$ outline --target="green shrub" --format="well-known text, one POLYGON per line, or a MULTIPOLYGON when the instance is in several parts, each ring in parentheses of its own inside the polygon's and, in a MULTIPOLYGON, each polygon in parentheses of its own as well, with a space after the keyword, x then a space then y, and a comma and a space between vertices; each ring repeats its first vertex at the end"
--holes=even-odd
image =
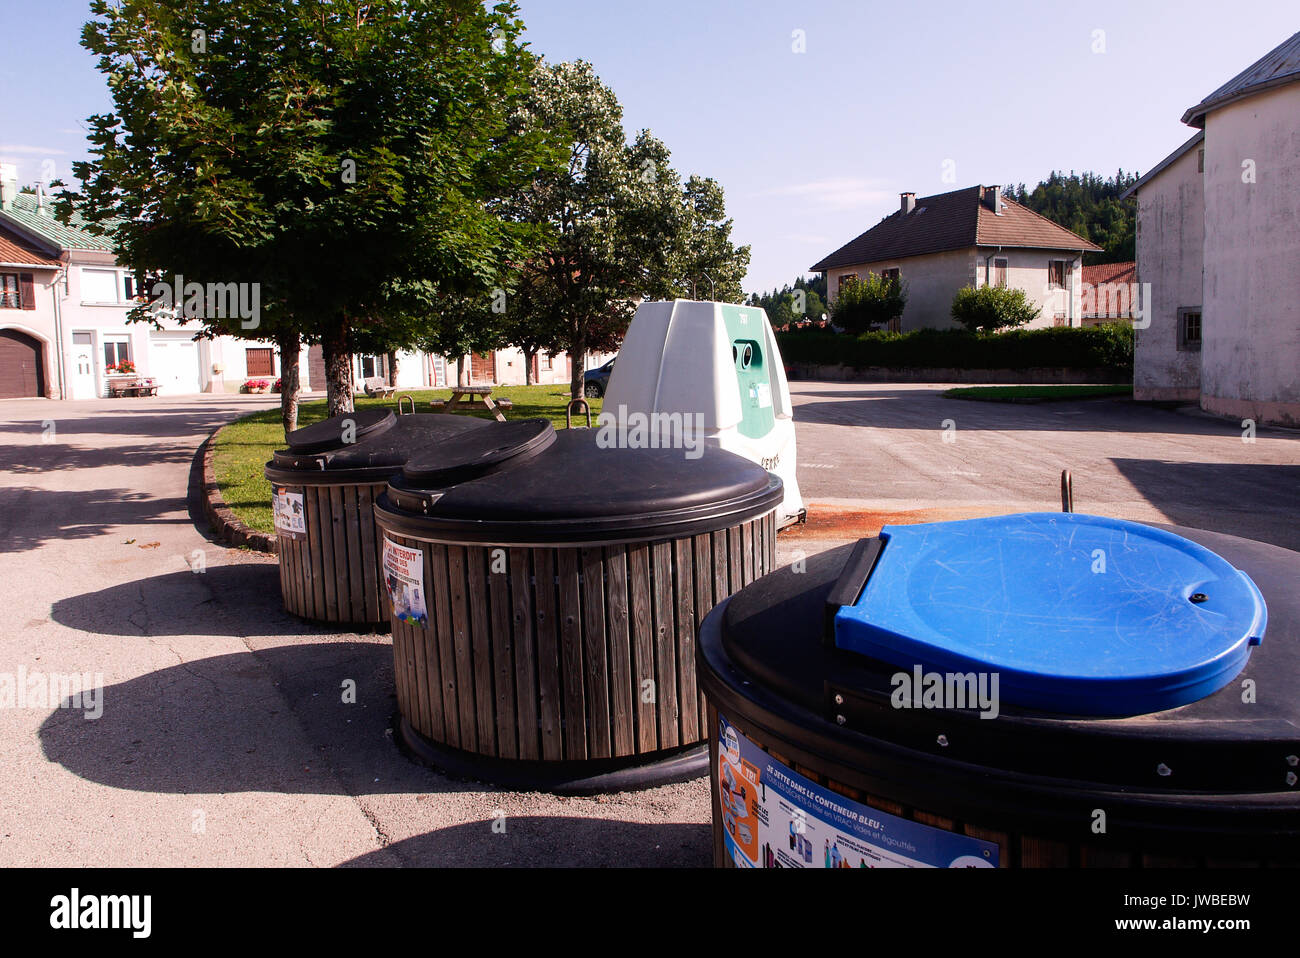
POLYGON ((888 279, 876 274, 869 274, 844 286, 839 292, 831 307, 831 319, 835 324, 851 333, 864 333, 887 324, 903 314, 907 296, 905 284, 893 279, 888 279))
POLYGON ((1090 327, 1057 327, 1031 330, 1013 329, 998 333, 979 333, 960 329, 948 330, 922 329, 906 333, 872 332, 855 336, 822 331, 777 334, 777 338, 784 362, 826 365, 844 364, 852 367, 992 369, 1021 369, 1037 367, 1114 370, 1120 377, 1131 371, 1133 360, 1133 329, 1126 323, 1113 323, 1090 327))
POLYGON ((985 285, 980 287, 964 287, 958 290, 953 299, 951 309, 952 317, 968 330, 992 331, 1004 328, 1023 326, 1039 316, 1041 308, 1031 304, 1023 289, 985 285))

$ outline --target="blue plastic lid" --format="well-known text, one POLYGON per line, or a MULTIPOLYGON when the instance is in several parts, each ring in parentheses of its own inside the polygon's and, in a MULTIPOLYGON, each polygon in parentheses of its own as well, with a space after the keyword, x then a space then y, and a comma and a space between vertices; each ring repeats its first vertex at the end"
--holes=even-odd
POLYGON ((1195 701, 1223 687, 1245 667, 1250 647, 1262 642, 1268 616, 1263 597, 1249 577, 1212 551, 1171 533, 1129 521, 1072 513, 1031 513, 951 522, 883 527, 883 549, 856 603, 839 608, 833 620, 835 645, 905 669, 939 673, 996 672, 1001 703, 1066 714, 1119 716, 1151 713, 1195 701))

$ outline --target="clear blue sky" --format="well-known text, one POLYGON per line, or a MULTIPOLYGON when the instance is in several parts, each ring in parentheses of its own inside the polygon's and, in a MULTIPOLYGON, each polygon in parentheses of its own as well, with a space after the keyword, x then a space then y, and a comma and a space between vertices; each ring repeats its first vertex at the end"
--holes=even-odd
MULTIPOLYGON (((887 4, 825 0, 521 0, 532 47, 552 60, 588 59, 622 100, 628 133, 647 126, 670 146, 677 170, 716 177, 725 187, 736 240, 754 247, 747 291, 781 286, 896 207, 898 192, 935 193, 979 183, 1037 182, 1052 170, 1146 171, 1193 132, 1178 122, 1184 110, 1300 28, 1296 0, 1257 0, 1235 7, 1205 0, 1178 2, 1003 3, 917 2, 887 4), (944 160, 955 163, 956 184, 942 181, 944 160), (806 53, 793 52, 795 30, 803 31, 806 53), (1104 53, 1094 53, 1095 31, 1104 31, 1104 53)), ((37 179, 45 162, 66 178, 71 160, 85 157, 84 119, 110 107, 106 87, 77 38, 88 7, 79 0, 0 0, 7 15, 0 39, 0 159, 18 163, 24 183, 37 179)))

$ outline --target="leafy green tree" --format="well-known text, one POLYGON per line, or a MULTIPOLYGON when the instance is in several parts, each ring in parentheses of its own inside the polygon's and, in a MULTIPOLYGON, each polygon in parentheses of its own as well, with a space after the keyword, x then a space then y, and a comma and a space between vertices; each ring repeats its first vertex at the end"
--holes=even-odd
MULTIPOLYGON (((259 283, 264 324, 241 335, 297 337, 324 347, 331 414, 352 410, 352 352, 384 352, 414 343, 449 297, 481 295, 493 286, 503 263, 522 261, 540 238, 535 227, 504 215, 499 199, 561 162, 553 134, 547 128, 507 129, 525 94, 536 58, 518 42, 522 28, 515 5, 464 0, 339 0, 269 5, 261 0, 94 0, 81 43, 96 55, 113 97, 114 111, 89 118, 92 162, 76 165, 81 193, 63 193, 63 200, 114 235, 121 259, 141 272, 196 280, 259 283)), ((285 388, 285 426, 292 427, 295 396, 285 388)), ((201 321, 212 332, 231 332, 205 316, 201 321)), ((296 350, 282 353, 286 367, 297 358, 296 350)))
POLYGON ((905 308, 907 296, 906 284, 874 273, 870 273, 843 286, 831 307, 831 318, 834 323, 851 333, 860 334, 880 327, 901 316, 905 308))
POLYGON ((1120 169, 1110 178, 1091 172, 1065 174, 1055 171, 1031 190, 1027 190, 1024 184, 1010 184, 1003 188, 1006 196, 1103 247, 1103 253, 1085 253, 1084 264, 1132 261, 1135 257, 1136 205, 1132 200, 1121 200, 1120 196, 1136 181, 1137 177, 1120 169))
POLYGON ((533 73, 532 96, 515 118, 516 130, 556 130, 568 145, 567 163, 557 171, 545 170, 506 204, 513 219, 547 230, 551 237, 540 254, 519 261, 520 321, 530 323, 529 348, 551 352, 566 350, 572 359, 571 396, 581 398, 586 352, 616 349, 641 298, 665 298, 716 289, 718 296, 740 296, 740 279, 748 265, 748 247, 732 247, 721 188, 714 181, 692 177, 684 186, 670 165, 667 147, 644 129, 629 144, 622 125, 622 111, 614 92, 601 82, 588 63, 541 64, 533 73))
POLYGON ((964 287, 958 290, 953 299, 951 310, 952 317, 969 331, 989 331, 1025 325, 1037 317, 1042 309, 1030 303, 1023 289, 985 285, 978 287, 964 287))

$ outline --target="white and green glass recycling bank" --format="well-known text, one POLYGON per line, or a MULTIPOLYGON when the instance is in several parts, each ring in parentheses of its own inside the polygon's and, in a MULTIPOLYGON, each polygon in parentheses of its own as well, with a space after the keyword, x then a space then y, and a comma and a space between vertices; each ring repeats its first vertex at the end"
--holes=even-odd
POLYGON ((796 521, 805 513, 795 474, 796 450, 791 401, 782 360, 769 321, 761 308, 711 302, 679 300, 643 303, 638 308, 627 333, 604 398, 604 412, 613 417, 653 416, 702 431, 705 441, 754 461, 781 478, 786 492, 777 517, 780 525, 796 521))

